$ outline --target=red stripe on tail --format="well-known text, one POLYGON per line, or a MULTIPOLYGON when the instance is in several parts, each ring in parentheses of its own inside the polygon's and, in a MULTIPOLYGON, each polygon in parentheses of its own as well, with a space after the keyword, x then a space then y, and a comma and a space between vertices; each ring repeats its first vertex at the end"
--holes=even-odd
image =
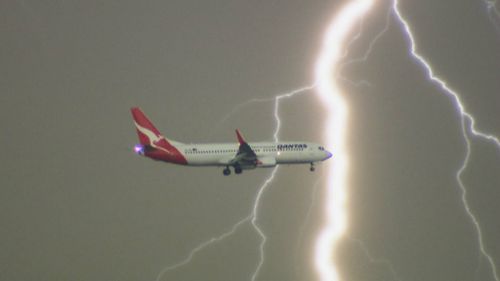
POLYGON ((158 160, 180 164, 187 164, 187 161, 177 148, 172 145, 166 138, 162 136, 160 132, 138 107, 132 107, 131 111, 135 124, 139 140, 142 145, 146 145, 154 149, 151 150, 146 150, 144 155, 151 158, 158 160))
POLYGON ((246 143, 246 142, 243 137, 240 131, 238 130, 240 129, 236 129, 236 133, 238 141, 241 144, 246 143))

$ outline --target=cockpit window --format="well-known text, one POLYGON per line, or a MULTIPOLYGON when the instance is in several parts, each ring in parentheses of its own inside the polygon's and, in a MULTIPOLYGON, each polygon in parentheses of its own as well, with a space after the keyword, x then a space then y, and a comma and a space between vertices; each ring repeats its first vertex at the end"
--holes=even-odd
POLYGON ((324 147, 320 146, 317 148, 322 151, 324 151, 324 147))

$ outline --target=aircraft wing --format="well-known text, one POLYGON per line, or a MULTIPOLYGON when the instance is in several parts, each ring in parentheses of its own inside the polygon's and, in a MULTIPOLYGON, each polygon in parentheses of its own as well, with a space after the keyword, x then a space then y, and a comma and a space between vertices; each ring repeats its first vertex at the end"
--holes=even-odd
POLYGON ((240 145, 238 151, 236 155, 233 159, 230 160, 230 165, 251 166, 256 166, 258 161, 257 159, 257 155, 243 138, 239 130, 236 130, 237 137, 240 145))

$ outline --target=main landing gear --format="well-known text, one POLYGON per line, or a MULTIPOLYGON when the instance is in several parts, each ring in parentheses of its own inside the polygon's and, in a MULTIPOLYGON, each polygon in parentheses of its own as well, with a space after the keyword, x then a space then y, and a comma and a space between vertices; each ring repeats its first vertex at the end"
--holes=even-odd
POLYGON ((313 172, 315 171, 315 167, 313 162, 311 162, 310 167, 310 171, 313 172))
POLYGON ((238 166, 236 166, 234 167, 235 173, 236 174, 241 174, 242 172, 242 168, 238 166))
MULTIPOLYGON (((231 170, 230 170, 229 166, 226 166, 225 170, 224 168, 223 171, 223 175, 225 176, 229 176, 231 174, 231 170)), ((235 166, 234 169, 235 174, 241 174, 242 172, 242 168, 239 166, 235 166)))

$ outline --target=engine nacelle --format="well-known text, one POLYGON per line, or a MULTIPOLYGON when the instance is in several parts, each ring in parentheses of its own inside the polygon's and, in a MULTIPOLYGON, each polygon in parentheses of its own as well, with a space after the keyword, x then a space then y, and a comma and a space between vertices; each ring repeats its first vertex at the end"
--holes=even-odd
POLYGON ((263 157, 259 158, 257 163, 258 167, 275 167, 276 165, 276 158, 272 157, 263 157))

